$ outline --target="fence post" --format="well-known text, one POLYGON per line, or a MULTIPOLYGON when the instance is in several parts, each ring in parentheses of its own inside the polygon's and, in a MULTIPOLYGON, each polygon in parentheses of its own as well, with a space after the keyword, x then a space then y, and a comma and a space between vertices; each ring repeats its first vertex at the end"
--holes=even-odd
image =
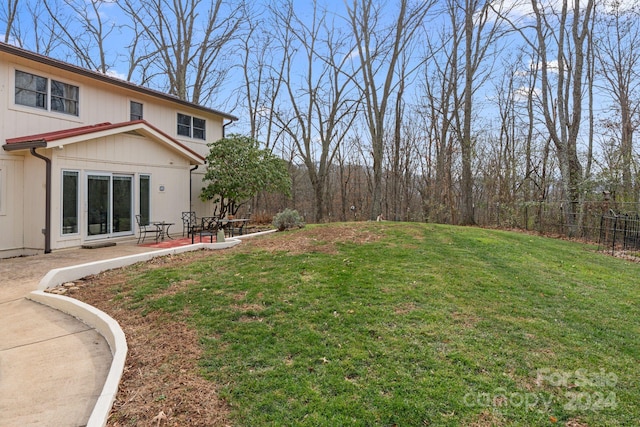
POLYGON ((614 254, 615 250, 615 246, 617 230, 618 215, 614 215, 614 223, 612 241, 612 255, 614 254))

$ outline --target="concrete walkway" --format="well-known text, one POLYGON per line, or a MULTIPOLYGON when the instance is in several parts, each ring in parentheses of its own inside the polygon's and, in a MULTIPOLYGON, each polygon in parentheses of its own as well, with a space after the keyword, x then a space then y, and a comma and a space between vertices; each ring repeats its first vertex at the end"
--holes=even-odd
POLYGON ((97 319, 98 313, 94 308, 71 299, 37 291, 40 286, 52 286, 102 271, 162 256, 200 249, 215 250, 229 248, 239 244, 241 240, 275 232, 275 229, 236 237, 222 242, 185 245, 164 249, 136 245, 134 240, 119 243, 115 246, 92 249, 73 249, 56 251, 50 254, 0 260, 0 427, 55 427, 104 426, 114 398, 126 356, 126 338, 114 320, 108 317, 97 319), (34 300, 38 300, 56 306, 69 313, 80 313, 87 323, 34 300), (86 323, 99 324, 101 332, 86 323))
POLYGON ((77 249, 56 251, 50 254, 0 260, 0 427, 46 426, 65 427, 85 426, 101 392, 113 360, 109 346, 101 334, 75 318, 41 304, 26 299, 30 292, 37 289, 40 279, 53 269, 154 251, 156 249, 137 246, 131 242, 115 246, 96 249, 77 249))

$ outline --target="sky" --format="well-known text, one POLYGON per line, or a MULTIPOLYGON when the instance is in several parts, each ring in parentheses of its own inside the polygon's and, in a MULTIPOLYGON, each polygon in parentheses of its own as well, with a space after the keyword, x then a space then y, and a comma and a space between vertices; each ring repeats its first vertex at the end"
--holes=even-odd
MULTIPOLYGON (((113 65, 109 71, 110 75, 120 78, 126 78, 127 72, 126 50, 121 47, 128 45, 132 39, 131 34, 124 24, 123 13, 114 1, 105 0, 99 3, 99 14, 105 27, 113 28, 107 39, 107 55, 113 65)), ((512 33, 503 39, 498 47, 492 74, 493 78, 478 91, 477 106, 480 112, 478 116, 486 120, 496 117, 494 108, 495 86, 499 84, 504 67, 502 61, 512 61, 515 56, 516 46, 523 44, 516 33, 512 33)), ((232 96, 236 93, 228 89, 240 86, 240 73, 234 70, 223 87, 207 106, 218 109, 243 117, 245 113, 241 103, 236 102, 232 96)), ((17 0, 19 8, 19 23, 22 46, 35 51, 35 40, 36 32, 30 18, 30 11, 38 0, 17 0)), ((511 11, 511 15, 515 21, 526 22, 530 10, 529 1, 517 0, 507 0, 502 6, 511 11)), ((319 0, 321 8, 326 7, 328 12, 334 15, 339 23, 345 15, 345 2, 341 0, 319 0)), ((436 31, 444 22, 445 17, 437 13, 445 4, 445 0, 437 0, 427 26, 427 31, 436 31)), ((305 0, 293 0, 298 16, 310 18, 312 11, 312 2, 305 0)), ((63 17, 66 12, 70 14, 72 10, 68 3, 78 5, 89 5, 89 0, 55 0, 63 17)), ((4 2, 0 9, 0 31, 4 32, 8 2, 4 2)), ((389 13, 383 16, 391 18, 396 4, 394 0, 384 2, 389 13)), ((83 29, 77 21, 68 28, 72 34, 83 34, 83 29)), ((560 8, 561 0, 551 0, 544 3, 549 7, 556 9, 560 8)), ((409 102, 418 103, 420 93, 417 88, 414 95, 407 98, 409 102)), ((607 110, 608 103, 605 101, 597 103, 602 113, 607 110)), ((520 96, 529 89, 522 85, 518 90, 516 96, 520 96)), ((155 82, 154 89, 165 90, 162 83, 155 82)), ((625 3, 635 4, 638 0, 621 0, 625 3)), ((255 9, 259 11, 259 3, 251 2, 255 9)), ((133 81, 140 84, 139 77, 134 77, 133 81)), ((68 60, 68 58, 53 55, 59 59, 68 60)), ((15 38, 9 42, 19 44, 15 38)), ((419 57, 421 52, 419 47, 416 52, 419 57)), ((40 13, 41 18, 47 14, 40 13)), ((90 15, 94 12, 88 9, 90 15)), ((200 13, 204 16, 204 10, 200 13)))

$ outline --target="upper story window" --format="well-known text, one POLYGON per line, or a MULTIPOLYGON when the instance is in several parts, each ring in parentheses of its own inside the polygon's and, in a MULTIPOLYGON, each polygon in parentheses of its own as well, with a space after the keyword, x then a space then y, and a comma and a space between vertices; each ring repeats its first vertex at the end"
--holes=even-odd
POLYGON ((47 79, 45 78, 16 70, 15 77, 15 100, 16 104, 25 105, 44 109, 48 109, 47 98, 47 79))
POLYGON ((195 118, 194 116, 193 121, 193 137, 199 139, 205 140, 206 138, 205 132, 206 130, 206 121, 203 119, 195 118))
POLYGON ((23 105, 78 116, 79 88, 76 86, 17 70, 15 71, 15 104, 23 105))
POLYGON ((142 120, 143 118, 143 104, 134 101, 130 101, 130 120, 133 121, 142 120))
POLYGON ((177 118, 177 131, 178 135, 184 136, 191 137, 204 140, 206 139, 206 120, 178 113, 177 118))
POLYGON ((51 110, 73 115, 78 116, 78 109, 79 87, 53 80, 51 80, 51 110))

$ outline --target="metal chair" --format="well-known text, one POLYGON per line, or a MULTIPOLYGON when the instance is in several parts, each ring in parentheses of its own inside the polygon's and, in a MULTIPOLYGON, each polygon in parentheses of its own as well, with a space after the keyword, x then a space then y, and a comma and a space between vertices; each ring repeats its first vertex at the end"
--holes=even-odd
POLYGON ((197 224, 197 220, 196 213, 192 211, 188 212, 183 210, 182 214, 183 228, 183 238, 186 230, 187 238, 194 230, 197 224))
POLYGON ((147 223, 142 219, 141 215, 135 215, 137 225, 139 231, 139 235, 137 243, 139 244, 142 239, 142 243, 146 238, 147 233, 153 233, 155 241, 157 242, 160 234, 160 228, 156 225, 147 223))
POLYGON ((191 236, 193 245, 195 239, 194 239, 196 232, 198 233, 200 238, 200 242, 202 242, 202 237, 210 236, 210 243, 213 243, 213 237, 216 236, 220 226, 219 218, 215 216, 210 217, 201 217, 201 224, 198 231, 192 229, 191 236))

